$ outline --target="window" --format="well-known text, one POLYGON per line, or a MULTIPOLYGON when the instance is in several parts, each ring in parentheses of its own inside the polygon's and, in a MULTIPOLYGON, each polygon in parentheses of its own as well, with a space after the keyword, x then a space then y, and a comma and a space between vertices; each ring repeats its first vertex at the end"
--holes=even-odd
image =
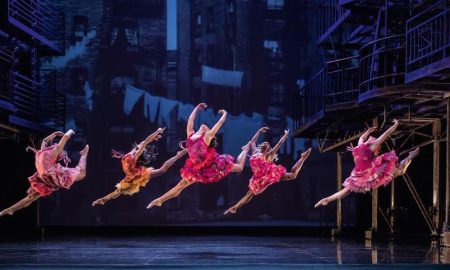
POLYGON ((283 9, 284 7, 284 0, 267 0, 267 9, 276 10, 283 9))
POLYGON ((214 11, 213 7, 209 7, 211 8, 208 8, 207 25, 207 32, 212 32, 214 30, 215 26, 215 20, 214 11))

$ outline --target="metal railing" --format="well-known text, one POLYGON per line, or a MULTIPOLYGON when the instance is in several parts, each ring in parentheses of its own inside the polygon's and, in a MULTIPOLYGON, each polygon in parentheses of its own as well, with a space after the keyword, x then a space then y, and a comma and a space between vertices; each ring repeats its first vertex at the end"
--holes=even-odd
POLYGON ((406 44, 406 62, 407 72, 411 72, 418 69, 449 56, 450 40, 450 1, 446 0, 441 0, 411 18, 407 21, 406 44))
POLYGON ((367 44, 360 49, 360 90, 361 92, 404 84, 405 66, 405 35, 396 35, 375 40, 367 44))
POLYGON ((317 32, 318 30, 317 37, 319 38, 327 32, 340 18, 344 16, 344 15, 347 10, 341 7, 338 0, 321 0, 318 5, 318 23, 317 32))
POLYGON ((59 11, 52 3, 47 0, 8 0, 8 21, 12 24, 21 29, 51 48, 60 52, 64 51, 64 14, 59 11))
POLYGON ((326 90, 331 88, 331 79, 323 68, 319 73, 312 78, 305 86, 301 88, 299 92, 294 98, 294 127, 295 129, 314 118, 316 114, 325 108, 326 102, 326 90))
POLYGON ((40 103, 39 82, 34 81, 27 77, 20 74, 20 73, 15 72, 10 74, 12 77, 12 84, 11 99, 14 105, 17 109, 16 115, 20 116, 29 120, 39 122, 40 118, 40 103))
POLYGON ((327 96, 327 103, 332 105, 345 103, 349 101, 355 101, 358 99, 359 91, 359 56, 352 56, 350 57, 344 58, 327 62, 327 74, 331 77, 332 81, 331 87, 328 91, 327 96))

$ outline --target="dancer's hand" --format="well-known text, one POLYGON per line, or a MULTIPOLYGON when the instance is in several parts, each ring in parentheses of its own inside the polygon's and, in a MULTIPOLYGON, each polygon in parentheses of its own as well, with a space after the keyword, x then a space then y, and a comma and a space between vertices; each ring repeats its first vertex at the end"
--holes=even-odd
POLYGON ((325 206, 328 205, 329 202, 327 198, 325 198, 321 200, 315 204, 314 208, 317 208, 321 206, 325 206))
POLYGON ((71 136, 69 135, 74 135, 75 133, 75 131, 71 129, 70 128, 67 132, 68 135, 71 136))
POLYGON ((371 127, 367 129, 366 133, 367 133, 369 134, 374 132, 378 129, 376 127, 371 127))
POLYGON ((269 127, 265 126, 267 127, 263 127, 258 130, 259 133, 266 133, 269 129, 269 127))
POLYGON ((64 132, 60 131, 57 131, 52 134, 56 137, 60 137, 64 136, 64 132))
POLYGON ((166 127, 162 128, 158 128, 156 132, 156 133, 161 134, 165 131, 166 127))
POLYGON ((396 127, 399 123, 400 122, 396 119, 393 120, 394 125, 396 125, 396 127))
POLYGON ((231 214, 235 214, 237 210, 237 209, 236 207, 232 207, 230 208, 224 212, 224 215, 231 214))
POLYGON ((205 103, 200 103, 195 107, 199 110, 202 110, 207 108, 207 104, 205 103))
POLYGON ((222 109, 218 111, 218 115, 219 114, 223 115, 227 113, 226 110, 222 109))

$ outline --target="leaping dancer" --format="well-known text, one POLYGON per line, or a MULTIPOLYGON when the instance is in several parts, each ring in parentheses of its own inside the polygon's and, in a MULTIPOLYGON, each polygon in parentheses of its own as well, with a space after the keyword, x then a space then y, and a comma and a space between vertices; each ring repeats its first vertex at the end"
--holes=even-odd
POLYGON ((390 183, 393 179, 404 174, 412 161, 419 153, 419 147, 409 153, 408 157, 398 163, 398 157, 394 150, 378 156, 379 150, 383 142, 395 131, 399 124, 398 120, 393 120, 394 125, 391 127, 378 138, 375 138, 369 135, 377 129, 374 127, 369 128, 359 139, 358 146, 348 148, 352 153, 356 165, 350 175, 343 184, 344 188, 340 191, 330 196, 323 199, 316 203, 315 207, 326 205, 330 202, 344 198, 352 192, 357 192, 362 193, 381 186, 385 186, 390 183))
POLYGON ((252 153, 250 160, 250 165, 253 172, 253 175, 249 183, 249 190, 245 196, 235 205, 227 210, 224 214, 235 213, 242 206, 250 202, 253 197, 260 194, 266 190, 266 188, 273 184, 283 181, 290 181, 296 179, 303 165, 303 164, 310 154, 311 148, 301 154, 301 158, 295 163, 290 172, 286 172, 286 168, 273 162, 277 160, 277 153, 281 146, 286 140, 288 137, 288 130, 286 130, 283 136, 277 144, 272 148, 268 142, 264 142, 256 146, 256 143, 260 135, 268 130, 268 127, 263 127, 256 133, 250 142, 252 153))
POLYGON ((178 184, 160 197, 152 201, 147 207, 160 206, 169 199, 176 197, 187 187, 194 183, 201 183, 205 184, 217 182, 225 177, 231 172, 242 172, 247 154, 249 150, 249 145, 244 146, 242 151, 237 159, 237 163, 234 163, 234 157, 224 154, 220 155, 216 152, 215 145, 215 135, 226 120, 227 112, 223 110, 218 111, 222 116, 212 129, 202 123, 198 131, 194 131, 194 122, 198 111, 206 108, 208 106, 204 103, 199 103, 191 114, 188 120, 187 127, 187 137, 186 146, 189 156, 184 166, 180 171, 182 178, 178 184))
POLYGON ((102 205, 111 200, 117 198, 122 195, 127 195, 131 196, 139 191, 141 187, 145 187, 151 178, 157 177, 167 172, 168 169, 179 159, 187 153, 187 150, 180 151, 174 156, 165 162, 158 170, 151 167, 145 167, 145 165, 149 163, 153 157, 147 147, 150 143, 159 139, 164 131, 164 128, 159 128, 157 131, 150 135, 143 141, 137 145, 127 154, 122 154, 113 150, 113 158, 121 158, 122 168, 125 174, 125 178, 116 185, 116 190, 102 198, 97 200, 92 203, 92 206, 102 205))
POLYGON ((77 166, 73 168, 66 167, 70 161, 64 148, 66 143, 75 132, 71 129, 64 133, 59 131, 53 133, 44 139, 39 150, 35 149, 31 147, 27 147, 27 151, 32 150, 35 154, 35 160, 36 172, 32 176, 28 178, 31 186, 27 192, 27 196, 12 206, 0 212, 0 216, 7 215, 11 215, 18 210, 27 207, 33 202, 41 197, 48 196, 60 188, 68 189, 77 181, 83 180, 86 175, 86 161, 89 149, 88 144, 80 153, 81 157, 77 166), (52 141, 57 137, 62 137, 57 144, 52 141), (59 163, 61 160, 65 165, 64 166, 59 163))

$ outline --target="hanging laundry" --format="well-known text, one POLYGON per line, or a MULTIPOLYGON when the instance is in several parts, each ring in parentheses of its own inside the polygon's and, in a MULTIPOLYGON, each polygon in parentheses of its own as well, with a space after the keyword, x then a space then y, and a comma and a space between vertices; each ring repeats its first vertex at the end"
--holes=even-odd
MULTIPOLYGON (((219 119, 219 117, 215 115, 214 111, 211 109, 206 109, 208 110, 203 110, 198 112, 195 125, 197 129, 199 128, 201 124, 205 124, 206 125, 210 128, 212 128, 216 123, 219 119)), ((220 131, 218 133, 222 132, 224 131, 220 131)))
POLYGON ((241 71, 234 71, 219 69, 214 68, 203 65, 202 68, 202 81, 208 83, 219 85, 234 87, 241 87, 241 84, 243 76, 243 72, 241 71))
POLYGON ((84 88, 85 95, 85 99, 86 105, 89 111, 92 111, 93 107, 93 91, 90 86, 88 82, 89 81, 86 81, 83 88, 84 88))
POLYGON ((127 84, 125 91, 125 96, 123 106, 123 110, 126 115, 129 115, 138 101, 142 96, 145 92, 132 86, 128 85, 127 84))
POLYGON ((249 142, 249 141, 262 125, 263 119, 262 115, 257 113, 253 113, 252 117, 248 117, 241 113, 239 116, 228 116, 226 121, 224 125, 223 152, 227 154, 230 154, 236 157, 241 151, 242 146, 249 142))
POLYGON ((172 123, 170 116, 172 112, 180 103, 180 102, 165 98, 160 98, 160 105, 159 116, 160 120, 162 120, 167 127, 168 128, 174 127, 173 126, 177 123, 172 123))
POLYGON ((191 104, 183 104, 179 103, 181 104, 178 107, 178 121, 183 121, 187 122, 188 119, 191 113, 194 109, 194 106, 191 104))
POLYGON ((161 98, 159 97, 153 96, 148 93, 145 93, 144 98, 144 117, 146 117, 150 122, 154 123, 156 121, 157 111, 158 113, 158 108, 161 98))

